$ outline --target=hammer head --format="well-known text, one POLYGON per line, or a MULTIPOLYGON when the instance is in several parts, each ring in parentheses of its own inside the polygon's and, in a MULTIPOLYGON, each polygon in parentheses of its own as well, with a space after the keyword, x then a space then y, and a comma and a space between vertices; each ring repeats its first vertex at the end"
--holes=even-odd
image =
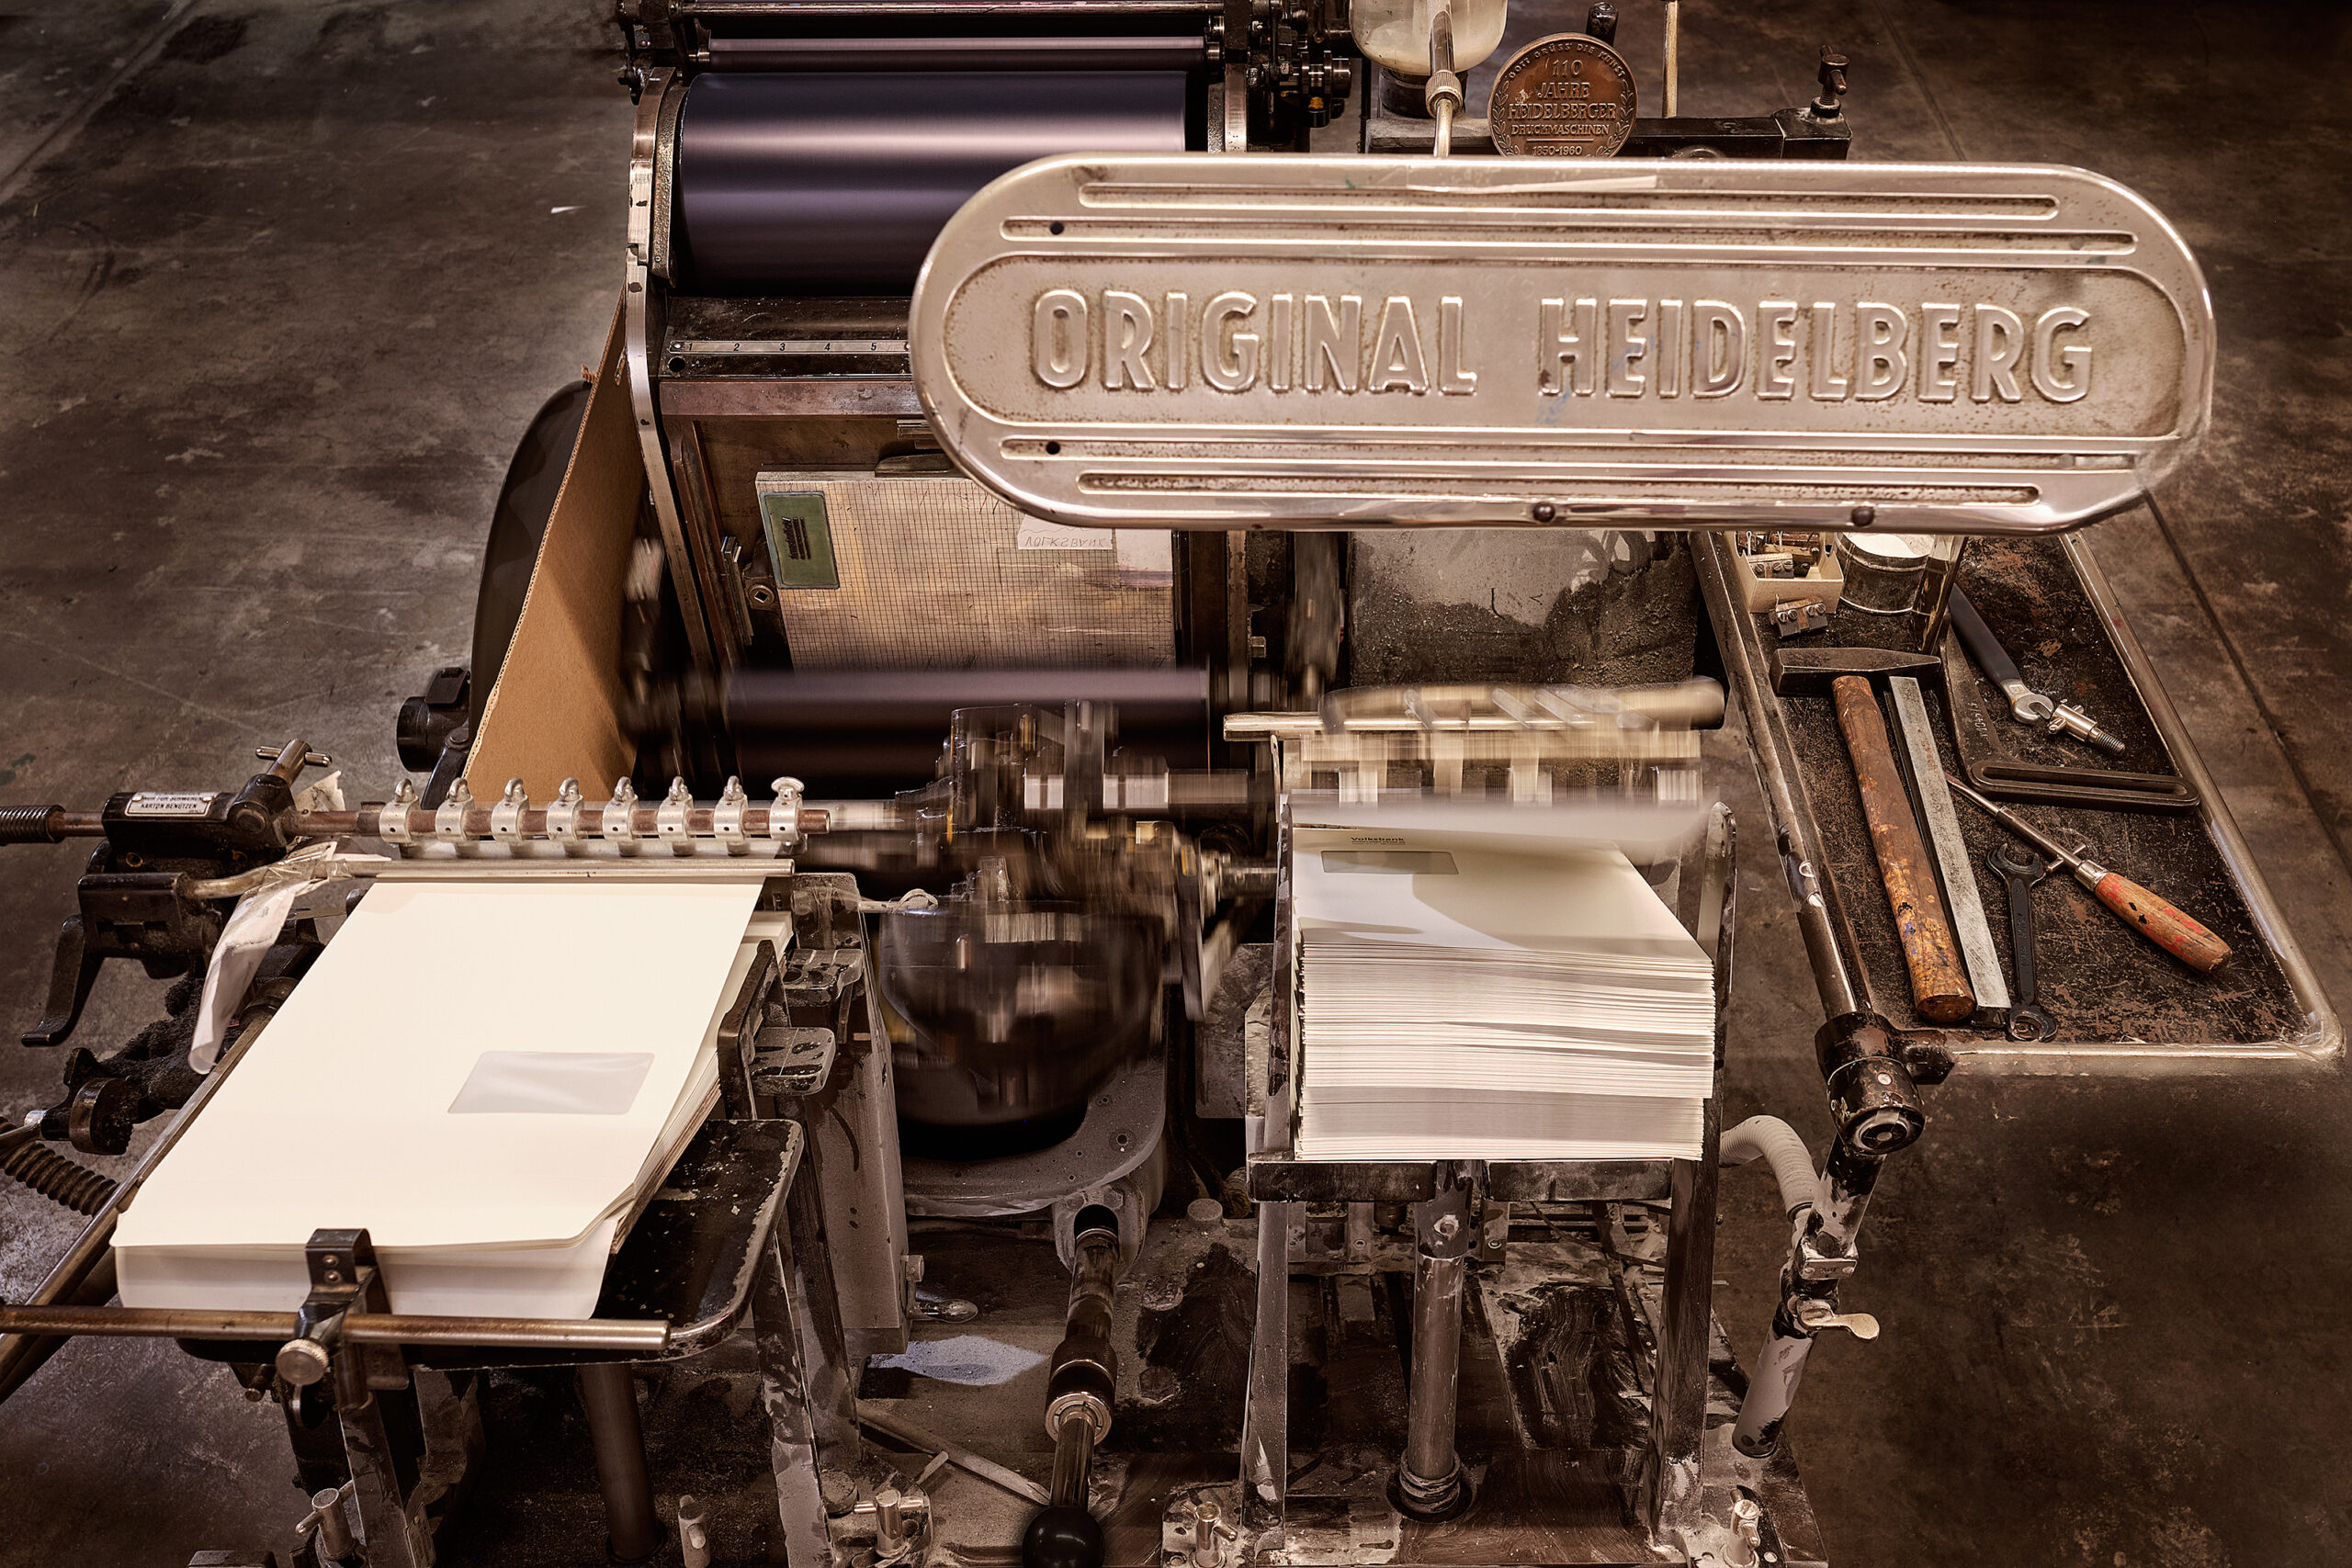
POLYGON ((1926 678, 1941 671, 1941 662, 1935 655, 1864 647, 1779 647, 1768 656, 1772 689, 1781 695, 1829 695, 1836 678, 1851 675, 1863 677, 1876 683, 1887 677, 1901 675, 1926 678))

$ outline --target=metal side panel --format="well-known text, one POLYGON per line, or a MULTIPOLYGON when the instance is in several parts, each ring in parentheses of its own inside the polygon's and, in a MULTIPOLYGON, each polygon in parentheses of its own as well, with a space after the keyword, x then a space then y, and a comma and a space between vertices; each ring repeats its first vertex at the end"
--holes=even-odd
POLYGON ((2129 504, 2175 465, 2207 421, 2213 351, 2211 312, 2199 268, 2170 224, 2132 191, 2066 167, 1458 158, 1140 155, 1047 158, 1006 175, 973 197, 938 238, 913 297, 910 344, 918 395, 961 468, 1023 510, 1062 522, 1189 526, 1511 523, 1691 527, 1871 525, 1917 532, 2035 533, 2073 527, 2129 504))

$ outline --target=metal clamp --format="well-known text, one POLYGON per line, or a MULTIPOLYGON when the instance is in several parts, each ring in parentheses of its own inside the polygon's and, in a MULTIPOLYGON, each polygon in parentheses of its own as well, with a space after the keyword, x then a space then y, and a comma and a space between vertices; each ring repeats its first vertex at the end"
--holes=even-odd
POLYGON ((522 778, 514 777, 509 780, 499 802, 491 810, 491 829, 493 839, 513 850, 520 846, 524 839, 521 818, 529 804, 522 778))
POLYGON ((749 801, 740 777, 730 776, 712 812, 712 833, 732 857, 748 854, 749 844, 743 825, 743 814, 749 801))
POLYGON ((601 838, 616 847, 619 853, 626 855, 639 853, 639 842, 635 825, 635 812, 639 798, 631 781, 624 776, 616 782, 611 798, 604 808, 600 829, 601 838))
POLYGON ((452 784, 441 806, 435 808, 433 831, 435 840, 454 845, 460 855, 473 854, 480 847, 467 837, 466 818, 474 802, 468 783, 461 775, 452 784))
POLYGON ((673 853, 682 857, 695 853, 695 842, 687 823, 687 812, 693 802, 692 791, 683 776, 676 776, 656 813, 657 831, 662 840, 669 844, 673 853))
POLYGON ((578 852, 581 840, 578 818, 582 802, 582 794, 577 777, 567 777, 562 781, 557 796, 547 808, 545 814, 545 832, 549 841, 560 845, 568 855, 578 852))
POLYGON ((798 778, 786 776, 772 780, 770 786, 775 797, 770 808, 768 822, 768 837, 781 845, 795 845, 801 840, 800 817, 804 785, 798 778))
POLYGON ((379 812, 378 837, 385 843, 405 850, 416 842, 410 822, 410 813, 418 802, 418 795, 412 782, 404 777, 399 783, 392 795, 379 812))
POLYGON ((1800 1222, 1801 1230, 1796 1244, 1796 1271, 1799 1278, 1807 1281, 1819 1282, 1851 1277, 1859 1267, 1859 1253, 1849 1245, 1843 1250, 1834 1250, 1839 1245, 1820 1231, 1817 1216, 1809 1212, 1800 1222))

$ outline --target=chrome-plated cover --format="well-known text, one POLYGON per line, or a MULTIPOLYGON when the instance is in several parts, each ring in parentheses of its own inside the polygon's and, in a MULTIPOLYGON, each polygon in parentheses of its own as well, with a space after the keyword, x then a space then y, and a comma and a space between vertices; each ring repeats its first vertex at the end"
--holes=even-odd
POLYGON ((1540 523, 1679 527, 1871 525, 1913 532, 2032 533, 2075 526, 2133 502, 2177 462, 2207 422, 2213 352, 2211 310, 2198 266, 2168 222, 2124 186, 2068 167, 1184 154, 1046 158, 983 188, 940 233, 914 291, 910 344, 918 394, 947 451, 965 470, 1022 510, 1063 523, 1180 526, 1540 523))

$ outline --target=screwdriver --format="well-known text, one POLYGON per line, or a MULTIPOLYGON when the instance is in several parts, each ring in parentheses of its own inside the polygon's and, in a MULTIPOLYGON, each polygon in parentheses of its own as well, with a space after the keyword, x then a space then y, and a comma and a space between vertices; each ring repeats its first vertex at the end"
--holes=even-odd
POLYGON ((2231 948, 2201 924, 2148 889, 2086 858, 2064 849, 2008 810, 1983 795, 1947 772, 1945 776, 1952 788, 2044 853, 2067 866, 2078 881, 2136 931, 2199 971, 2211 973, 2232 955, 2231 948))

